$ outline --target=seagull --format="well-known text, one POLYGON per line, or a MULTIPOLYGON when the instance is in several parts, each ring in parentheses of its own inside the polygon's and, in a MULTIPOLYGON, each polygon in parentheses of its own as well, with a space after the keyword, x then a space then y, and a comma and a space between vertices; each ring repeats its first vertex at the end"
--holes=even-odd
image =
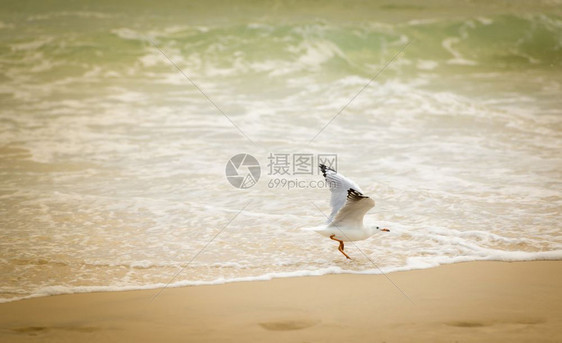
POLYGON ((331 239, 340 243, 338 249, 347 259, 351 259, 344 251, 344 242, 364 240, 375 234, 378 230, 388 232, 391 230, 385 228, 381 229, 377 226, 373 227, 364 226, 363 221, 364 216, 369 210, 375 206, 374 200, 363 194, 363 191, 351 180, 339 173, 323 164, 320 164, 319 167, 331 191, 331 202, 332 211, 325 226, 313 229, 314 231, 331 239))

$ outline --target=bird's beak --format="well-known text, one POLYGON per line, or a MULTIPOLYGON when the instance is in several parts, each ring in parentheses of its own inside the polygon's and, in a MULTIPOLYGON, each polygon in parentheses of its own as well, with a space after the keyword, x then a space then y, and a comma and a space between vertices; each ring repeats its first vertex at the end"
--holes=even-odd
POLYGON ((382 230, 380 231, 389 232, 391 231, 387 228, 383 228, 384 229, 380 229, 382 230))

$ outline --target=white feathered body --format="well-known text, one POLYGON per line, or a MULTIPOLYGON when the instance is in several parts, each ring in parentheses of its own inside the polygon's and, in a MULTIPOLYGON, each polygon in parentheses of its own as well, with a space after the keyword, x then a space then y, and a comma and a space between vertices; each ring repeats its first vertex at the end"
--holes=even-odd
POLYGON ((315 229, 314 231, 324 236, 329 237, 333 235, 337 239, 345 242, 356 241, 364 240, 372 236, 376 232, 373 232, 366 227, 362 228, 346 228, 325 226, 320 228, 315 229))
POLYGON ((321 169, 331 191, 331 201, 332 211, 325 226, 312 228, 316 232, 327 237, 333 236, 337 239, 345 242, 363 240, 371 236, 377 232, 376 228, 372 228, 364 226, 363 221, 363 217, 369 210, 375 206, 374 200, 364 195, 362 191, 354 182, 333 170, 321 164, 321 169))

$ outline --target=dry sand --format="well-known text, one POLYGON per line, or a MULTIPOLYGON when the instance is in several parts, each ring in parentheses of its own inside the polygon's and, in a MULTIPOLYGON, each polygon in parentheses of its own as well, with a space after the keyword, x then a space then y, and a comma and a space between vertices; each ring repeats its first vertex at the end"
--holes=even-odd
POLYGON ((394 273, 387 276, 411 298, 413 304, 383 275, 337 275, 281 279, 269 281, 166 289, 151 303, 151 298, 157 291, 110 292, 53 296, 0 304, 0 342, 91 342, 373 342, 562 342, 562 261, 536 261, 532 262, 476 262, 447 265, 432 269, 394 273))

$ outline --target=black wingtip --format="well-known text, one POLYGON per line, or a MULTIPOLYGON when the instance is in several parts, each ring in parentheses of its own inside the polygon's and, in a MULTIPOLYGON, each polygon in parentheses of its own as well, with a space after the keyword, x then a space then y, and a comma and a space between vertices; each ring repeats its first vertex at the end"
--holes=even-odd
POLYGON ((326 171, 329 170, 336 172, 335 171, 335 170, 323 164, 319 164, 319 167, 322 172, 324 178, 325 176, 326 178, 326 171))
POLYGON ((357 191, 352 188, 351 187, 348 191, 347 198, 350 199, 368 198, 368 196, 363 195, 361 192, 357 191))

